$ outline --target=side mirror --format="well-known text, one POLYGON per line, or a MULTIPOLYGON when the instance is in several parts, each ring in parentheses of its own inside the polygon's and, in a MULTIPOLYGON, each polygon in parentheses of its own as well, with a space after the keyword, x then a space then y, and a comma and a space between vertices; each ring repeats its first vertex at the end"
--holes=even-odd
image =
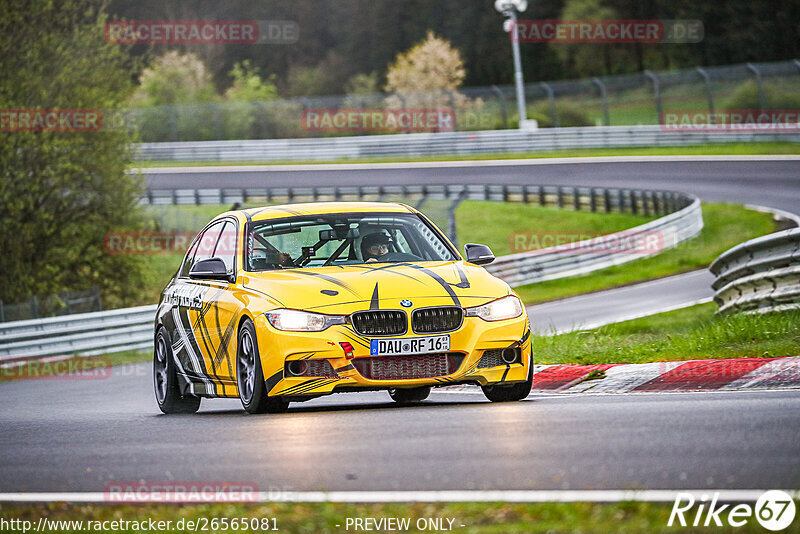
POLYGON ((228 273, 225 264, 222 259, 215 257, 196 262, 191 268, 189 274, 189 278, 193 279, 218 280, 222 280, 230 282, 233 275, 228 273))
POLYGON ((479 265, 485 265, 491 263, 495 260, 495 257, 491 250, 488 246, 481 244, 467 243, 464 247, 465 255, 467 262, 479 265))

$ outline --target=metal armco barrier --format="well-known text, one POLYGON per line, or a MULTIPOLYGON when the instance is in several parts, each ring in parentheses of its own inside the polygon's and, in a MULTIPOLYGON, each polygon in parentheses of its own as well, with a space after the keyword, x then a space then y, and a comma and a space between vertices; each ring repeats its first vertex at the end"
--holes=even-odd
POLYGON ((402 156, 412 157, 451 154, 519 153, 584 148, 659 146, 680 146, 711 143, 776 141, 800 142, 800 133, 775 131, 710 132, 706 131, 669 131, 658 125, 619 126, 556 128, 546 128, 533 131, 511 130, 496 130, 338 137, 302 139, 284 139, 143 143, 136 146, 137 159, 155 161, 299 161, 402 156))
POLYGON ((500 257, 485 268, 514 287, 526 284, 585 274, 600 269, 655 255, 697 235, 704 228, 700 200, 695 197, 681 194, 678 199, 680 210, 637 227, 601 237, 554 247, 500 257))
MULTIPOLYGON (((142 202, 153 204, 207 204, 244 202, 288 203, 310 201, 357 200, 388 200, 396 196, 451 200, 451 212, 465 199, 519 202, 602 213, 621 212, 661 217, 643 225, 598 239, 608 240, 620 237, 629 241, 658 235, 658 246, 653 250, 633 253, 629 250, 597 250, 595 239, 571 244, 566 248, 550 248, 498 257, 487 269, 513 286, 585 273, 657 253, 696 235, 703 226, 700 202, 696 197, 676 192, 588 187, 493 185, 364 186, 301 188, 190 190, 149 190, 142 202)), ((152 349, 155 306, 139 307, 27 321, 0 323, 0 363, 73 354, 88 355, 140 349, 152 349)))
POLYGON ((719 313, 738 311, 775 311, 800 307, 800 228, 794 228, 754 239, 736 246, 722 254, 711 264, 710 269, 716 278, 712 285, 719 313))
POLYGON ((41 319, 0 323, 0 363, 41 358, 51 356, 78 354, 86 355, 152 348, 154 322, 156 305, 145 306, 41 319))

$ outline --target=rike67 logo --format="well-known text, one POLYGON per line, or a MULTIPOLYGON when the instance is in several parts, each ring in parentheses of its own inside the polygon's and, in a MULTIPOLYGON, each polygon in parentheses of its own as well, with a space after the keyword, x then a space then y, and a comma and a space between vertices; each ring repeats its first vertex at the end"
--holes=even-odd
POLYGON ((701 495, 698 501, 692 493, 678 493, 667 524, 668 528, 674 525, 698 527, 722 526, 742 527, 755 518, 762 527, 771 531, 782 531, 792 524, 796 513, 796 508, 794 500, 788 493, 778 490, 771 490, 763 493, 753 505, 744 503, 734 504, 718 504, 720 493, 714 493, 710 501, 708 494, 701 495))

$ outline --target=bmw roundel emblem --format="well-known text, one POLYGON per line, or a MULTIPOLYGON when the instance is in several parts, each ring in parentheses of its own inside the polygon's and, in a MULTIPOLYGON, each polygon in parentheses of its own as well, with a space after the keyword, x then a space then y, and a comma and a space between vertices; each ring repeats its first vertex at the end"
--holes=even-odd
POLYGON ((413 305, 412 301, 405 299, 400 301, 400 305, 407 308, 412 306, 413 305))

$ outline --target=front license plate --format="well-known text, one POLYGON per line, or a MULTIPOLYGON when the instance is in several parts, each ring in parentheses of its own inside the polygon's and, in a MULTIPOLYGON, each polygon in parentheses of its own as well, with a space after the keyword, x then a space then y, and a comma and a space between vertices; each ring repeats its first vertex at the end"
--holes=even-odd
POLYGON ((372 356, 389 355, 408 355, 441 352, 445 352, 450 350, 450 335, 441 335, 437 336, 432 336, 408 338, 371 339, 370 353, 372 356))

